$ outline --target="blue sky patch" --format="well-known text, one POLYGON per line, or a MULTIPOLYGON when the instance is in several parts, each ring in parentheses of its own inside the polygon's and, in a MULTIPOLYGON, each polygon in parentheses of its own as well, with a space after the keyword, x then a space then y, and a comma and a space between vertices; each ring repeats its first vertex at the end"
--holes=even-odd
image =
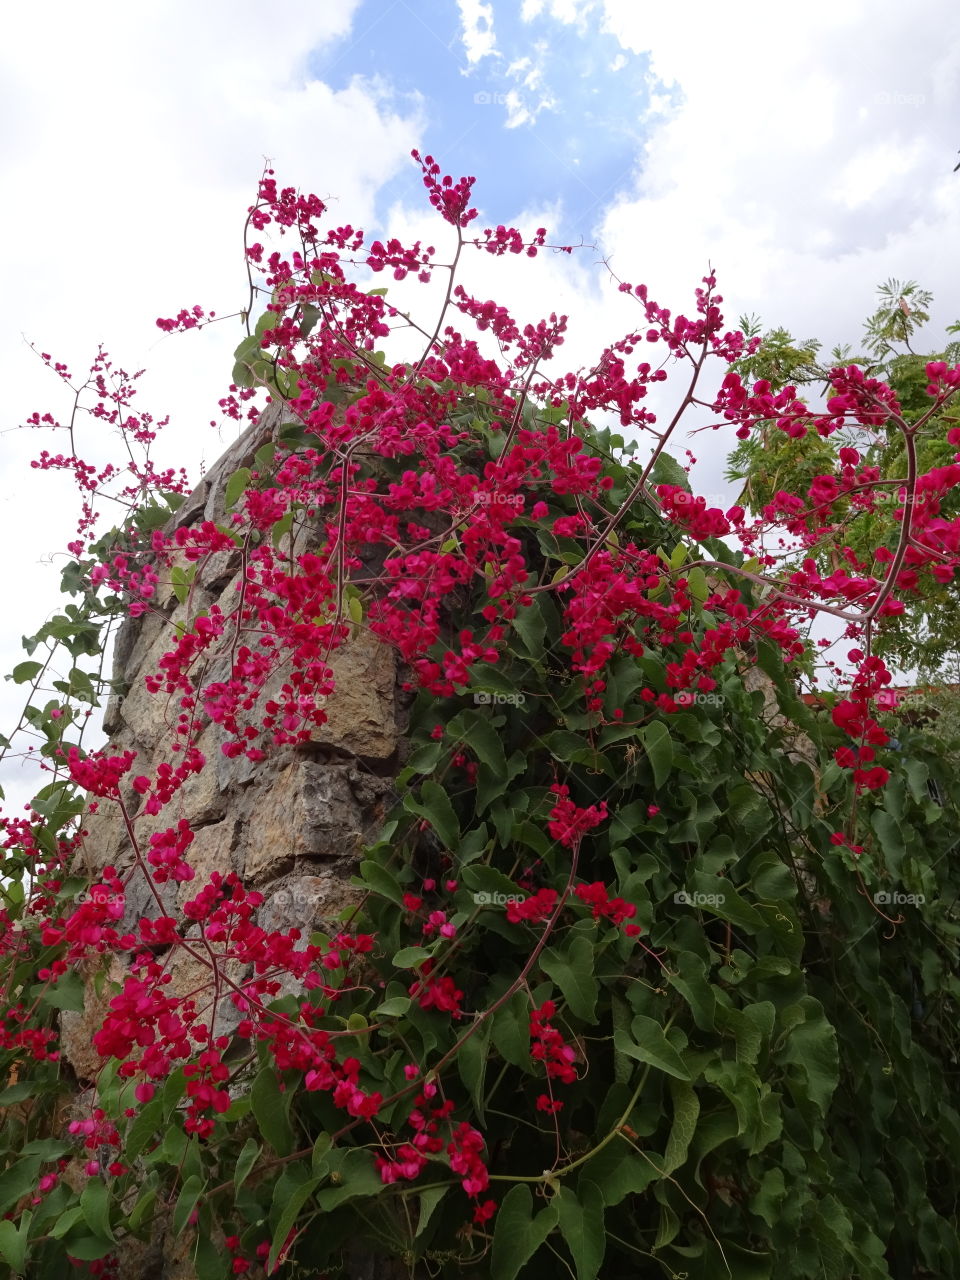
MULTIPOLYGON (((557 202, 562 212, 559 225, 550 226, 551 238, 592 241, 597 224, 621 191, 633 189, 650 97, 648 58, 625 51, 615 38, 584 22, 565 24, 543 13, 524 22, 516 5, 486 5, 493 19, 479 25, 485 51, 470 62, 460 12, 454 0, 366 0, 355 13, 351 35, 314 55, 308 72, 339 90, 357 76, 381 80, 398 99, 419 97, 427 123, 423 150, 434 155, 445 171, 474 174, 485 222, 508 220, 525 207, 557 202)), ((417 203, 423 198, 418 175, 413 167, 380 190, 379 208, 383 213, 392 202, 417 203)))

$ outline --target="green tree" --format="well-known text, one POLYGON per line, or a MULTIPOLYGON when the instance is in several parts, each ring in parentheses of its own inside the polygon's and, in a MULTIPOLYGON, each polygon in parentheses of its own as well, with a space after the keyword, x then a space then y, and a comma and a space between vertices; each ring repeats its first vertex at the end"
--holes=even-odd
MULTIPOLYGON (((897 484, 907 477, 903 436, 892 424, 878 431, 846 428, 830 436, 790 437, 771 419, 749 438, 740 442, 728 460, 726 479, 744 483, 738 502, 759 517, 778 491, 804 495, 817 475, 841 473, 840 449, 855 448, 860 456, 859 466, 878 467, 881 479, 889 483, 889 499, 877 502, 870 511, 848 502, 841 527, 842 538, 834 527, 812 548, 803 548, 801 558, 813 557, 824 574, 840 568, 839 546, 850 546, 864 572, 877 572, 886 553, 896 545, 900 527, 897 484)), ((766 381, 774 394, 789 385, 806 389, 807 402, 815 405, 829 388, 831 368, 856 364, 870 377, 885 380, 896 394, 904 423, 915 424, 929 411, 927 363, 940 360, 953 364, 960 360, 960 323, 952 324, 934 347, 925 334, 933 295, 913 281, 889 280, 878 288, 876 310, 866 319, 858 355, 849 344, 833 348, 827 361, 821 358, 821 343, 815 339, 797 340, 783 327, 765 332, 761 349, 735 366, 746 382, 766 381)), ((918 576, 914 589, 900 592, 906 612, 877 622, 873 650, 892 665, 916 673, 919 680, 938 680, 960 657, 960 590, 954 581, 940 582, 928 573, 918 576)), ((957 448, 946 440, 946 430, 960 420, 945 410, 929 419, 917 436, 917 461, 920 474, 953 463, 957 448)), ((940 514, 950 520, 960 511, 960 500, 954 492, 944 497, 940 514)), ((743 317, 740 323, 752 337, 762 334, 757 317, 743 317)))

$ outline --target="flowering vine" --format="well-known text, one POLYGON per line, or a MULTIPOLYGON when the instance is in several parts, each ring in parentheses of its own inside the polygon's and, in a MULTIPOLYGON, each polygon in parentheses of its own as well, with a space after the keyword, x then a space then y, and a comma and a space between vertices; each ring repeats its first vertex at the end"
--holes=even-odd
MULTIPOLYGON (((823 1125, 840 1078, 855 1093, 853 1040, 838 1057, 836 996, 800 964, 812 916, 849 887, 845 924, 892 920, 864 892, 906 864, 889 825, 924 812, 919 747, 908 795, 891 754, 890 671, 872 651, 872 631, 927 574, 946 581, 960 562, 960 521, 944 518, 940 498, 960 481, 960 464, 920 472, 913 440, 960 392, 960 366, 928 365, 930 412, 908 423, 891 388, 854 366, 835 369, 822 411, 733 369, 758 343, 724 322, 712 271, 696 290, 692 316, 677 315, 623 281, 640 319, 587 370, 556 372, 567 316, 522 323, 456 279, 464 250, 531 258, 548 248, 546 229, 489 228, 469 239, 474 184, 415 154, 430 201, 454 242, 449 263, 434 248, 323 225, 326 206, 265 174, 247 220, 248 326, 221 409, 250 432, 252 457, 223 482, 219 507, 181 521, 185 480, 144 460, 100 469, 77 457, 75 426, 84 393, 99 397, 92 413, 147 450, 160 423, 128 412, 133 382, 99 353, 86 383, 54 367, 75 398, 68 424, 38 413, 27 425, 69 432, 70 454, 42 453, 36 465, 74 473, 83 508, 65 584, 86 606, 31 640, 94 656, 110 620, 161 616, 169 642, 142 684, 169 729, 161 751, 89 749, 71 735, 103 687, 78 668, 26 722, 44 737, 38 755, 51 777, 26 819, 5 818, 3 980, 0 1039, 11 1079, 0 1106, 49 1100, 17 1117, 1 1188, 0 1254, 11 1273, 50 1274, 67 1259, 100 1275, 159 1223, 190 1234, 198 1276, 349 1271, 359 1225, 408 1274, 452 1275, 481 1262, 497 1280, 539 1275, 548 1249, 582 1280, 652 1259, 664 1274, 735 1274, 729 1258, 759 1259, 750 1275, 767 1275, 784 1249, 784 1168, 804 1180, 790 1232, 821 1242, 786 1275, 882 1276, 897 1238, 843 1180, 848 1148, 823 1125), (266 927, 265 897, 235 872, 198 875, 195 822, 176 814, 191 784, 227 760, 251 768, 315 741, 337 686, 338 656, 363 634, 397 655, 412 708, 406 758, 395 762, 394 807, 358 868, 355 903, 332 933, 266 927), (802 494, 778 493, 760 520, 696 497, 668 448, 693 406, 736 440, 772 421, 793 440, 850 427, 897 432, 906 449, 899 540, 874 576, 859 562, 824 577, 813 558, 783 567, 765 547, 772 531, 813 547, 845 502, 868 512, 880 481, 850 448, 802 494), (779 706, 799 716, 796 684, 810 664, 805 624, 824 612, 845 624, 854 672, 824 723, 802 720, 827 765, 820 774, 792 760, 782 724, 765 722, 748 677, 759 664, 779 706), (92 1043, 101 1063, 88 1116, 59 1125, 58 1011, 77 1012, 96 992, 104 1006, 92 1043), (419 359, 390 361, 391 328, 408 321, 366 277, 427 282, 446 272, 446 298, 419 359), (131 863, 84 874, 85 822, 112 813, 131 845, 131 863), (95 538, 96 502, 114 486, 131 509, 123 525, 95 538), (677 412, 664 426, 644 403, 650 386, 677 382, 677 412), (649 461, 586 415, 611 416, 651 445, 649 461), (131 920, 128 904, 144 885, 152 908, 131 920), (197 975, 188 991, 172 981, 178 963, 197 975), (876 843, 870 860, 857 840, 868 821, 876 843), (208 601, 203 583, 223 578, 230 588, 208 601)), ((957 1255, 940 1199, 920 1206, 934 1227, 925 1257, 947 1267, 957 1255)), ((157 323, 167 332, 199 329, 217 317, 196 305, 157 323)), ((28 661, 13 676, 43 686, 47 665, 28 661)), ((841 962, 818 931, 811 965, 841 962)))

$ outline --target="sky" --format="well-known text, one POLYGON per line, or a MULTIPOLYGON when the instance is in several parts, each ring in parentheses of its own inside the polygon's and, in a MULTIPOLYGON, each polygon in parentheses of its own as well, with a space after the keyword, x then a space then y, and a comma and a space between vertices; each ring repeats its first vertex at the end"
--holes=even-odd
MULTIPOLYGON (((315 192, 328 202, 331 221, 442 245, 445 228, 430 211, 410 149, 435 155, 447 173, 476 175, 477 225, 547 226, 551 242, 584 245, 575 255, 468 262, 464 282, 507 304, 524 323, 561 310, 572 318, 562 363, 582 365, 637 318, 609 275, 646 283, 663 306, 690 311, 694 289, 712 263, 729 320, 750 313, 826 343, 855 342, 881 280, 915 278, 935 293, 932 334, 960 316, 960 53, 960 9, 953 0, 811 0, 801 9, 743 0, 726 5, 690 0, 681 8, 636 0, 299 0, 268 8, 248 0, 160 0, 153 5, 50 0, 8 11, 0 57, 0 216, 5 302, 0 315, 0 518, 6 597, 0 616, 0 670, 24 658, 19 641, 58 608, 58 568, 72 534, 70 491, 62 480, 30 469, 29 459, 64 442, 17 429, 34 410, 65 415, 68 399, 27 343, 82 372, 102 342, 122 368, 141 370, 139 406, 172 420, 157 446, 156 459, 198 477, 230 441, 230 430, 211 427, 242 330, 236 317, 187 335, 163 335, 154 321, 197 303, 228 317, 245 304, 241 225, 267 157, 281 182, 315 192)), ((729 440, 719 433, 696 437, 694 487, 717 503, 734 496, 721 478, 729 440)), ((0 732, 19 714, 21 689, 0 686, 0 732)), ((111 442, 87 436, 90 453, 108 456, 111 442)), ((22 785, 15 765, 3 775, 10 795, 22 785)))

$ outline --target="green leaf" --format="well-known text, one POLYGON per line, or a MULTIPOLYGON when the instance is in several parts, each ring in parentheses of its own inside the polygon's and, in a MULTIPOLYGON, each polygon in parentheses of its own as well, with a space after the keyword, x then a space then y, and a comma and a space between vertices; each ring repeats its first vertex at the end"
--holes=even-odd
POLYGON ((672 1207, 665 1203, 661 1203, 660 1221, 657 1234, 653 1246, 654 1251, 660 1250, 671 1242, 676 1236, 680 1227, 680 1219, 672 1207))
POLYGON ((257 472, 262 476, 268 474, 275 463, 277 450, 274 441, 268 441, 257 449, 254 456, 254 462, 257 472))
POLYGON ((331 1149, 331 1138, 329 1133, 321 1131, 314 1144, 311 1159, 311 1172, 317 1176, 325 1175, 328 1170, 328 1154, 331 1149))
POLYGON ((524 1264, 532 1257, 557 1224, 559 1216, 558 1206, 553 1201, 531 1220, 532 1202, 531 1192, 526 1184, 518 1184, 507 1193, 497 1214, 493 1243, 490 1273, 491 1280, 515 1280, 524 1264))
POLYGON ((294 1150, 294 1134, 287 1114, 293 1094, 289 1088, 281 1093, 279 1077, 271 1066, 265 1066, 258 1074, 251 1088, 251 1102, 253 1113, 263 1137, 280 1156, 286 1156, 294 1150))
POLYGON ((316 1177, 312 1177, 286 1196, 286 1201, 275 1230, 266 1269, 268 1275, 272 1272, 278 1256, 285 1244, 303 1207, 323 1179, 316 1177))
POLYGON ((18 1228, 11 1220, 0 1220, 0 1255, 15 1275, 25 1274, 26 1253, 27 1249, 29 1224, 30 1220, 29 1215, 24 1215, 27 1221, 18 1228))
POLYGON ((698 565, 687 572, 688 590, 691 598, 701 604, 708 598, 710 591, 705 573, 698 565))
POLYGON ((884 856, 884 863, 893 877, 900 878, 901 865, 905 852, 905 841, 899 823, 883 809, 876 809, 871 816, 871 823, 884 856))
POLYGON ((404 809, 426 819, 434 829, 438 837, 448 850, 455 850, 459 841, 460 829, 456 814, 445 790, 433 780, 424 781, 420 789, 419 799, 411 795, 404 797, 404 809))
POLYGON ((248 1138, 238 1158, 234 1176, 235 1191, 239 1192, 240 1188, 255 1165, 262 1151, 262 1146, 253 1138, 248 1138))
POLYGON ((410 997, 391 997, 373 1010, 370 1016, 374 1018, 381 1017, 401 1017, 409 1010, 411 1003, 410 997))
POLYGON ((415 968, 431 957, 431 952, 421 947, 414 946, 400 949, 392 958, 391 963, 393 967, 401 969, 415 968))
POLYGON ((827 1112, 839 1080, 838 1050, 836 1030, 828 1021, 819 1002, 813 997, 805 996, 798 1004, 783 1012, 783 1017, 793 1011, 804 1014, 804 1020, 794 1026, 778 1055, 780 1062, 793 1065, 795 1069, 806 1081, 806 1094, 824 1116, 827 1112))
POLYGON ((284 537, 289 533, 292 528, 294 519, 294 510, 288 510, 285 514, 273 524, 271 532, 271 540, 274 547, 278 549, 284 537))
POLYGON ((605 1253, 604 1206, 602 1195, 594 1183, 586 1181, 581 1183, 578 1197, 569 1187, 562 1187, 556 1199, 558 1210, 560 1231, 574 1260, 578 1280, 595 1280, 599 1273, 605 1253))
POLYGON ((668 975, 668 981, 683 997, 690 1009, 697 1027, 706 1031, 712 1031, 715 1025, 716 1003, 716 994, 707 977, 707 962, 691 950, 677 950, 676 967, 679 972, 668 975))
POLYGON ((43 670, 44 664, 36 661, 24 661, 15 666, 11 675, 8 679, 12 679, 16 684, 21 684, 33 681, 39 673, 43 670))
POLYGON ((190 588, 190 583, 187 574, 181 566, 174 565, 171 570, 171 585, 178 602, 181 604, 185 603, 188 597, 190 588))
POLYGON ((691 492, 689 476, 680 463, 669 452, 663 451, 658 456, 650 472, 647 483, 652 487, 662 484, 681 487, 687 494, 691 492))
POLYGON ((102 1238, 90 1236, 86 1236, 76 1239, 67 1240, 64 1245, 66 1252, 71 1256, 83 1261, 93 1261, 104 1257, 116 1247, 114 1242, 102 1238))
POLYGON ((503 1059, 510 1064, 524 1068, 529 1068, 530 1060, 529 1001, 524 991, 517 991, 496 1012, 492 1018, 491 1040, 503 1059))
POLYGON ((317 1204, 324 1213, 330 1212, 344 1202, 352 1198, 376 1196, 384 1192, 384 1185, 370 1153, 363 1148, 334 1149, 328 1156, 331 1173, 336 1173, 341 1180, 338 1184, 326 1187, 317 1194, 317 1204))
POLYGON ((363 887, 368 887, 381 896, 399 906, 403 906, 403 892, 394 876, 378 863, 372 860, 365 860, 360 863, 359 874, 363 887))
POLYGON ((637 1015, 633 1020, 630 1037, 621 1031, 614 1032, 614 1043, 617 1049, 623 1053, 683 1081, 690 1081, 690 1074, 678 1052, 668 1041, 661 1025, 647 1016, 637 1015))
POLYGON ((226 509, 229 510, 235 506, 245 491, 249 488, 252 474, 250 469, 246 467, 241 467, 231 475, 226 485, 224 501, 226 509))
POLYGON ((0 1106, 7 1106, 15 1104, 35 1095, 37 1091, 36 1084, 31 1081, 19 1081, 0 1092, 0 1106))
POLYGON ((312 303, 306 302, 301 309, 300 331, 302 338, 307 338, 316 326, 323 315, 322 311, 312 303))
POLYGON ((502 776, 507 773, 507 763, 502 739, 488 717, 478 712, 471 710, 456 716, 449 726, 449 732, 456 735, 477 758, 480 763, 486 765, 495 775, 502 776))
POLYGON ((22 1197, 34 1188, 42 1161, 39 1156, 30 1156, 20 1160, 0 1174, 0 1214, 4 1213, 22 1197))
POLYGON ((186 1087, 186 1078, 183 1067, 179 1067, 169 1075, 164 1083, 161 1094, 164 1116, 170 1116, 183 1097, 186 1087))
POLYGON ((654 774, 654 781, 657 788, 663 786, 673 767, 674 749, 670 734, 666 726, 661 721, 655 721, 646 727, 640 735, 654 774))
POLYGON ((760 1182, 760 1186, 750 1201, 750 1210, 761 1217, 772 1228, 776 1227, 781 1217, 781 1205, 787 1194, 783 1170, 778 1167, 766 1169, 760 1182))
POLYGON ((737 925, 752 932, 756 932, 766 927, 764 916, 740 896, 728 879, 722 877, 709 875, 698 871, 691 876, 691 886, 695 894, 701 895, 706 901, 701 905, 694 900, 694 904, 701 910, 737 925))
POLYGON ((157 1199, 157 1190, 153 1186, 142 1191, 128 1217, 128 1223, 131 1230, 135 1232, 139 1229, 144 1220, 151 1211, 157 1199))
POLYGON ((929 772, 928 766, 924 762, 914 759, 904 760, 903 768, 906 775, 909 789, 914 800, 918 803, 928 800, 927 783, 929 772))
POLYGON ((659 1176, 658 1167, 653 1160, 641 1156, 631 1148, 626 1150, 622 1141, 616 1147, 609 1145, 588 1163, 585 1172, 599 1186, 605 1206, 612 1207, 618 1205, 629 1195, 643 1193, 659 1176))
POLYGON ((546 948, 540 957, 539 964, 542 971, 556 983, 573 1014, 587 1022, 594 1022, 599 987, 594 972, 595 949, 591 941, 582 936, 574 936, 565 953, 553 948, 546 948))
POLYGON ((484 1098, 483 1093, 492 1027, 490 1018, 462 1044, 456 1059, 461 1079, 464 1085, 474 1102, 480 1122, 484 1123, 484 1098))
POLYGON ((196 1280, 225 1280, 230 1273, 229 1269, 230 1265, 228 1256, 203 1232, 198 1232, 196 1242, 194 1261, 196 1280))
POLYGON ((163 1120, 163 1097, 155 1097, 145 1105, 131 1123, 127 1131, 125 1150, 125 1157, 131 1163, 136 1160, 151 1140, 160 1137, 163 1120))
POLYGON ((262 363, 260 356, 260 338, 258 334, 251 334, 244 338, 234 352, 235 363, 232 374, 232 382, 241 387, 250 387, 254 385, 253 369, 255 364, 262 363))
POLYGON ((59 1239, 65 1236, 84 1217, 80 1205, 76 1205, 62 1214, 48 1232, 49 1236, 55 1239, 59 1239))
POLYGON ((70 969, 58 978, 57 982, 44 985, 39 997, 47 1004, 59 1009, 82 1013, 84 1009, 84 983, 78 972, 70 969))
POLYGON ((73 1149, 70 1143, 48 1138, 34 1140, 25 1145, 19 1153, 23 1156, 37 1155, 44 1161, 56 1160, 73 1149))
POLYGON ((192 1175, 184 1182, 173 1213, 173 1229, 174 1235, 179 1235, 184 1231, 202 1193, 206 1184, 203 1178, 198 1175, 192 1175))
POLYGON ((402 776, 404 780, 417 774, 428 774, 433 772, 437 766, 444 748, 443 744, 437 740, 416 748, 407 759, 402 776))
POLYGON ((673 1122, 666 1147, 662 1171, 665 1177, 681 1166, 686 1160, 689 1146, 695 1132, 700 1112, 700 1104, 698 1096, 692 1085, 672 1077, 669 1082, 673 1105, 673 1122))
POLYGON ((179 1167, 185 1158, 189 1144, 189 1140, 181 1127, 177 1124, 170 1124, 167 1128, 162 1142, 155 1156, 151 1153, 158 1163, 165 1163, 179 1167))
POLYGON ((116 1240, 110 1220, 110 1190, 101 1177, 90 1177, 80 1196, 80 1205, 84 1219, 92 1231, 99 1237, 112 1241, 116 1240))
POLYGON ((443 1186, 430 1188, 419 1196, 419 1211, 418 1224, 414 1234, 415 1239, 419 1238, 427 1227, 436 1208, 446 1193, 448 1188, 443 1186))
POLYGON ((535 659, 543 655, 547 624, 540 606, 541 596, 534 596, 530 605, 520 607, 512 621, 512 625, 521 637, 528 652, 535 659))

